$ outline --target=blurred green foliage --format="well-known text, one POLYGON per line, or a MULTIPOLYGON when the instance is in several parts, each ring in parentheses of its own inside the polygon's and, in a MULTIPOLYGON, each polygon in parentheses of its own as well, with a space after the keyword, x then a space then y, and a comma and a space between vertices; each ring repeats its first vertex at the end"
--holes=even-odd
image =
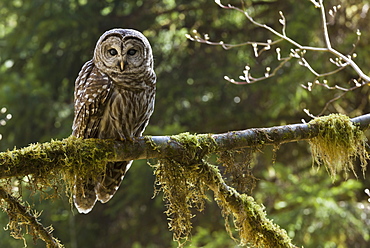
MULTIPOLYGON (((220 46, 210 46, 189 41, 184 36, 195 29, 201 34, 207 33, 212 40, 233 43, 248 41, 264 41, 275 38, 266 31, 252 25, 238 12, 220 9, 213 1, 158 0, 134 1, 105 0, 99 1, 76 0, 16 0, 0 1, 0 150, 70 136, 73 117, 73 99, 74 81, 83 63, 92 57, 92 51, 99 36, 106 30, 117 27, 138 29, 146 35, 152 44, 158 78, 156 108, 146 132, 151 135, 175 134, 185 131, 197 133, 208 132, 223 132, 254 127, 266 127, 310 120, 302 110, 307 107, 313 115, 319 113, 330 99, 340 93, 317 86, 310 92, 299 85, 316 79, 306 69, 293 62, 282 68, 276 77, 259 83, 243 86, 232 85, 223 80, 224 74, 237 79, 246 64, 251 66, 253 75, 262 76, 267 66, 273 68, 278 65, 274 48, 255 59, 252 47, 246 46, 225 51, 220 46)), ((259 180, 252 195, 265 206, 269 217, 288 231, 295 244, 307 247, 369 247, 369 204, 363 190, 369 186, 369 172, 365 180, 358 169, 359 179, 351 177, 346 181, 340 174, 334 184, 323 168, 313 171, 307 143, 283 144, 277 152, 276 164, 272 164, 273 150, 269 146, 256 156, 252 171, 259 180)), ((151 168, 143 161, 136 161, 115 197, 107 204, 98 204, 89 215, 79 215, 72 209, 67 197, 45 200, 24 190, 24 198, 39 211, 43 211, 40 218, 44 225, 54 225, 54 234, 69 248, 102 247, 146 247, 151 248, 176 246, 167 227, 164 204, 160 195, 152 199, 154 178, 151 168)), ((282 10, 288 23, 287 32, 290 37, 305 45, 323 45, 319 14, 310 1, 282 1, 247 1, 245 6, 255 19, 280 30, 278 10, 282 10)), ((362 30, 361 39, 356 48, 358 65, 367 72, 370 53, 369 1, 351 0, 326 1, 327 9, 334 4, 341 4, 339 11, 328 27, 333 45, 342 53, 350 52, 356 40, 356 29, 362 30)), ((188 247, 237 247, 236 243, 226 235, 220 211, 213 201, 208 203, 204 212, 195 214, 193 235, 188 247)), ((369 87, 365 86, 346 95, 329 106, 325 113, 339 112, 352 117, 366 113, 369 108, 369 87)), ((307 58, 313 68, 323 72, 333 67, 326 54, 308 53, 307 58)), ((350 80, 358 76, 350 69, 346 69, 327 79, 330 85, 351 86, 350 80)), ((11 239, 7 230, 0 233, 0 247, 22 247, 23 241, 11 239)), ((282 55, 287 56, 292 46, 281 42, 282 55)), ((35 244, 28 235, 28 247, 45 247, 40 240, 35 244)), ((8 220, 6 214, 0 213, 0 225, 5 227, 8 220)), ((230 0, 230 3, 240 6, 240 1, 230 0)))

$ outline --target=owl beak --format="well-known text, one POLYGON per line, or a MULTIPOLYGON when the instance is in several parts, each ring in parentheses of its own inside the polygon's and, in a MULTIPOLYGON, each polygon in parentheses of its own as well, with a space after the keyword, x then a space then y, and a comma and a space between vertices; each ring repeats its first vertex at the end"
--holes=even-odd
POLYGON ((123 60, 121 60, 120 63, 120 68, 122 72, 124 69, 124 65, 125 65, 123 60))

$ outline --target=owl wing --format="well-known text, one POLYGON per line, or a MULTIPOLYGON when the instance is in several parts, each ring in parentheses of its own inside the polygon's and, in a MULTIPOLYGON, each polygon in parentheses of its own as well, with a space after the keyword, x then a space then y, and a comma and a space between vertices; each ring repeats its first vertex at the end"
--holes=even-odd
POLYGON ((84 64, 75 82, 74 105, 75 109, 74 114, 73 130, 72 134, 77 137, 88 138, 96 138, 98 134, 98 129, 106 103, 113 91, 113 85, 111 79, 105 74, 100 72, 94 64, 92 59, 84 64))
MULTIPOLYGON (((73 129, 72 135, 83 138, 96 138, 98 135, 98 131, 100 123, 107 100, 110 96, 113 86, 110 79, 104 74, 99 72, 92 61, 91 59, 83 66, 75 82, 75 92, 74 99, 75 110, 74 112, 75 116, 72 129, 73 129)), ((93 207, 97 199, 96 192, 98 181, 91 178, 83 178, 76 175, 76 182, 74 188, 74 202, 77 208, 80 213, 88 213, 93 207)))

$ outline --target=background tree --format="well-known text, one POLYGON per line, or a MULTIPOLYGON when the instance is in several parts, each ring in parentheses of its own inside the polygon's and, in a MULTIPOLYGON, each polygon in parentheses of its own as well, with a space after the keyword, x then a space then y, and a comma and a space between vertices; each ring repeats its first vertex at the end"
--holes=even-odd
MULTIPOLYGON (((266 41, 272 35, 248 23, 241 13, 223 10, 211 1, 114 1, 65 1, 21 0, 0 2, 1 27, 0 40, 0 110, 5 109, 0 115, 1 150, 24 146, 29 143, 70 136, 71 129, 74 80, 84 61, 90 58, 97 39, 104 31, 114 27, 134 28, 142 31, 152 43, 158 82, 158 90, 156 108, 146 134, 157 135, 173 134, 184 131, 197 132, 215 132, 296 123, 303 119, 310 119, 301 109, 308 108, 311 113, 320 113, 328 101, 342 92, 315 86, 310 92, 299 86, 315 79, 310 72, 294 63, 281 69, 278 76, 260 83, 246 86, 236 86, 223 81, 223 75, 239 75, 246 64, 250 64, 256 74, 263 75, 267 66, 273 67, 277 64, 267 52, 255 59, 252 47, 243 47, 226 51, 221 48, 190 42, 184 35, 195 29, 201 34, 206 33, 213 38, 237 44, 251 39, 266 41)), ((266 148, 256 157, 253 168, 248 169, 259 179, 252 195, 264 205, 271 217, 289 233, 295 243, 310 247, 365 247, 369 239, 368 206, 365 202, 367 198, 363 191, 369 182, 361 177, 332 183, 323 169, 313 172, 308 147, 305 143, 283 145, 277 152, 275 164, 272 163, 272 148, 266 148)), ((68 247, 168 247, 176 244, 171 242, 161 197, 153 198, 153 182, 152 169, 145 165, 145 161, 136 161, 116 196, 107 204, 97 206, 89 216, 72 214, 67 199, 40 201, 37 195, 29 195, 28 201, 35 204, 38 211, 43 210, 42 218, 54 226, 56 235, 68 247)), ((294 40, 306 44, 317 44, 322 36, 319 14, 310 1, 252 1, 246 5, 255 18, 280 30, 278 9, 282 11, 289 22, 287 31, 294 40)), ((369 24, 368 19, 369 1, 345 0, 327 3, 342 6, 329 26, 333 44, 341 51, 350 51, 357 38, 356 29, 364 30, 356 47, 358 65, 365 69, 370 50, 367 45, 369 24)), ((201 247, 235 247, 225 232, 219 209, 214 203, 209 203, 204 213, 197 214, 192 245, 201 247)), ((331 104, 325 113, 338 112, 352 116, 364 114, 369 107, 368 87, 362 87, 331 104)), ((357 77, 353 70, 345 70, 328 78, 329 83, 342 85, 357 77)), ((326 68, 332 65, 322 55, 312 54, 311 65, 315 68, 326 68)), ((0 246, 20 246, 22 241, 12 240, 5 231, 0 236, 0 246)), ((7 217, 1 214, 0 223, 7 224, 7 217)), ((289 51, 289 46, 281 46, 282 51, 289 51)), ((231 4, 240 5, 240 1, 230 1, 231 4)))

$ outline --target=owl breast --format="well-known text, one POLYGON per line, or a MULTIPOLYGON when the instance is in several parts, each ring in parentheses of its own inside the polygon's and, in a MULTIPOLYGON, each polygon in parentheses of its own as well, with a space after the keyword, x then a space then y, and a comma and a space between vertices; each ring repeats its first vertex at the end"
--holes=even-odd
POLYGON ((118 137, 122 139, 130 139, 133 137, 140 136, 147 125, 154 108, 154 91, 148 89, 136 90, 131 90, 120 87, 116 85, 114 88, 111 96, 107 102, 99 126, 98 138, 112 138, 117 139, 118 137))

